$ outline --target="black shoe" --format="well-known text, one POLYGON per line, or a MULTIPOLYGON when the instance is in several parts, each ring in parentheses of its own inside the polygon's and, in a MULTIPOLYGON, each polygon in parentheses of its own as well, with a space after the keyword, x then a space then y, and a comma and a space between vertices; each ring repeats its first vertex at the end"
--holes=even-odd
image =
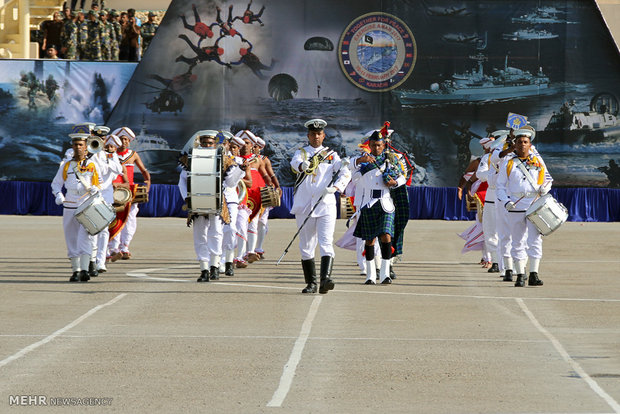
POLYGON ((213 280, 219 280, 219 267, 215 266, 211 266, 210 271, 210 279, 213 280))
POLYGON ((492 263, 492 264, 491 268, 488 269, 488 273, 499 273, 500 270, 499 269, 498 263, 492 263))
POLYGON ((536 272, 530 272, 528 280, 528 285, 531 286, 541 286, 543 285, 543 281, 538 278, 538 273, 536 272))
POLYGON ((197 280, 197 282, 209 282, 209 271, 207 270, 202 270, 201 273, 200 277, 197 280))
POLYGON ((382 284, 392 284, 392 279, 390 277, 386 277, 381 283, 382 284))
POLYGON ((78 282, 79 280, 79 273, 78 271, 74 271, 72 275, 69 280, 71 282, 78 282))
POLYGON ((320 279, 319 294, 325 294, 334 289, 335 284, 331 278, 330 278, 333 265, 333 259, 330 255, 321 257, 320 275, 320 279))
POLYGON ((517 274, 517 278, 515 282, 515 287, 524 287, 525 285, 524 274, 517 274))
POLYGON ((234 267, 232 262, 226 262, 225 265, 225 275, 228 276, 234 276, 234 267))
POLYGON ((81 270, 79 278, 80 282, 86 282, 91 279, 90 278, 88 272, 85 270, 81 270))
POLYGON ((390 265, 389 277, 393 280, 396 279, 396 275, 394 271, 393 272, 393 267, 394 266, 390 265))
POLYGON ((367 279, 364 284, 367 285, 374 285, 377 284, 373 281, 369 279, 367 279))
POLYGON ((513 275, 513 271, 511 270, 507 270, 506 269, 505 274, 503 278, 503 281, 510 282, 514 281, 513 280, 512 275, 513 275))
POLYGON ((99 273, 97 269, 96 268, 96 264, 94 261, 90 261, 89 263, 89 267, 88 272, 89 276, 93 277, 97 277, 99 273))
POLYGON ((317 293, 316 274, 315 263, 314 259, 307 259, 301 261, 304 274, 304 278, 306 283, 307 283, 306 287, 301 292, 307 294, 310 293, 317 293))

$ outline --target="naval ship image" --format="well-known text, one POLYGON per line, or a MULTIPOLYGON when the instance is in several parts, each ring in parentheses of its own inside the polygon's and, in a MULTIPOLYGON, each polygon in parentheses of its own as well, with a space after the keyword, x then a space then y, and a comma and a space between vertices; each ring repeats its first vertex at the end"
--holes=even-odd
POLYGON ((160 136, 155 134, 150 134, 146 129, 145 122, 143 117, 140 131, 136 136, 135 140, 131 144, 131 149, 136 150, 148 169, 167 164, 171 164, 174 168, 176 165, 176 160, 180 150, 171 148, 166 140, 160 136))
POLYGON ((481 53, 469 57, 478 63, 476 67, 464 73, 454 73, 451 78, 438 83, 431 84, 428 90, 393 90, 392 94, 402 106, 417 106, 457 104, 470 104, 492 102, 501 102, 559 93, 565 91, 566 85, 558 83, 552 84, 540 67, 538 73, 531 73, 526 70, 508 66, 508 59, 506 55, 504 67, 500 69, 493 69, 492 75, 485 74, 483 64, 488 58, 481 53))
POLYGON ((501 35, 504 40, 517 41, 543 40, 558 38, 559 35, 549 32, 545 30, 527 29, 522 29, 509 33, 505 33, 501 35))
POLYGON ((522 23, 535 25, 536 24, 574 24, 578 22, 568 22, 565 18, 560 16, 566 13, 557 9, 553 7, 538 7, 533 13, 511 18, 512 23, 522 23))
POLYGON ((558 112, 554 112, 544 130, 537 132, 536 139, 546 143, 575 144, 585 144, 615 141, 620 140, 620 121, 617 117, 619 110, 618 99, 612 94, 603 92, 594 96, 590 103, 589 111, 575 111, 575 100, 564 103, 558 112))

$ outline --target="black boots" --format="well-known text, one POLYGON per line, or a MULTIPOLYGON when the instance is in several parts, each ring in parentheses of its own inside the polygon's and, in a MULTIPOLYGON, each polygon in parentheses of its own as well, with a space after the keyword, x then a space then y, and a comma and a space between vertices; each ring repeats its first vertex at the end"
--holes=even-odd
POLYGON ((197 282, 209 282, 209 270, 205 270, 207 269, 201 271, 201 275, 200 276, 197 280, 197 282))
POLYGON ((531 286, 541 286, 543 285, 543 281, 538 278, 538 273, 536 272, 530 272, 528 281, 528 285, 531 286))
POLYGON ((525 283, 525 275, 523 274, 517 274, 517 278, 515 282, 515 287, 524 287, 525 283))
POLYGON ((210 269, 210 279, 213 280, 219 280, 219 267, 217 266, 211 266, 210 269))
POLYGON ((507 269, 503 278, 503 281, 511 282, 513 281, 512 274, 513 276, 513 271, 509 269, 507 269))
POLYGON ((225 265, 225 275, 228 276, 234 276, 234 267, 232 262, 226 262, 225 265))
POLYGON ((488 273, 498 273, 500 271, 499 268, 498 263, 492 263, 492 264, 491 268, 488 269, 488 273))
POLYGON ((304 278, 307 285, 302 291, 302 293, 316 293, 317 289, 315 263, 314 259, 301 260, 304 278))
POLYGON ((80 272, 76 271, 75 271, 70 278, 69 282, 78 282, 79 280, 79 276, 80 272))
POLYGON ((89 264, 88 275, 93 277, 97 277, 99 273, 96 268, 96 264, 94 261, 90 261, 89 264))
POLYGON ((331 278, 330 279, 333 263, 333 257, 329 256, 321 256, 320 277, 320 284, 319 293, 324 294, 328 293, 328 291, 333 289, 335 285, 331 278))
POLYGON ((91 279, 90 278, 88 272, 85 270, 81 270, 80 273, 80 277, 79 275, 80 282, 86 282, 91 279))

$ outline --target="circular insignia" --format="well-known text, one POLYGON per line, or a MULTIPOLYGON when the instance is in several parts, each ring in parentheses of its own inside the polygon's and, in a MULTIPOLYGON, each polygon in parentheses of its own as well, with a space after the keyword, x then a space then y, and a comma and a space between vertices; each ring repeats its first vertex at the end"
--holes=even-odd
POLYGON ((373 92, 388 91, 397 87, 406 80, 414 68, 417 56, 417 47, 414 36, 408 26, 400 19, 392 15, 381 12, 375 12, 360 16, 352 21, 347 27, 341 36, 338 49, 340 66, 347 78, 354 84, 362 89, 373 92))

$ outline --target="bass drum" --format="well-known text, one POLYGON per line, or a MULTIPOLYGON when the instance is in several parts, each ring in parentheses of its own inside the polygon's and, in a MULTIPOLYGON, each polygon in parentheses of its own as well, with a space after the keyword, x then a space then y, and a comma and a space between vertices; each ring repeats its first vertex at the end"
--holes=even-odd
POLYGON ((112 223, 116 217, 116 212, 113 206, 106 202, 101 194, 98 192, 89 196, 75 211, 74 216, 79 223, 83 226, 90 235, 96 235, 112 223))
POLYGON ((193 148, 191 156, 191 170, 188 174, 188 180, 187 184, 189 201, 188 208, 191 213, 204 215, 207 214, 220 214, 222 210, 223 195, 222 190, 222 177, 223 173, 222 158, 222 147, 216 148, 193 148))
POLYGON ((568 211, 565 206, 553 198, 550 194, 547 194, 534 201, 526 211, 526 216, 534 225, 542 235, 549 235, 562 225, 568 219, 568 211))

